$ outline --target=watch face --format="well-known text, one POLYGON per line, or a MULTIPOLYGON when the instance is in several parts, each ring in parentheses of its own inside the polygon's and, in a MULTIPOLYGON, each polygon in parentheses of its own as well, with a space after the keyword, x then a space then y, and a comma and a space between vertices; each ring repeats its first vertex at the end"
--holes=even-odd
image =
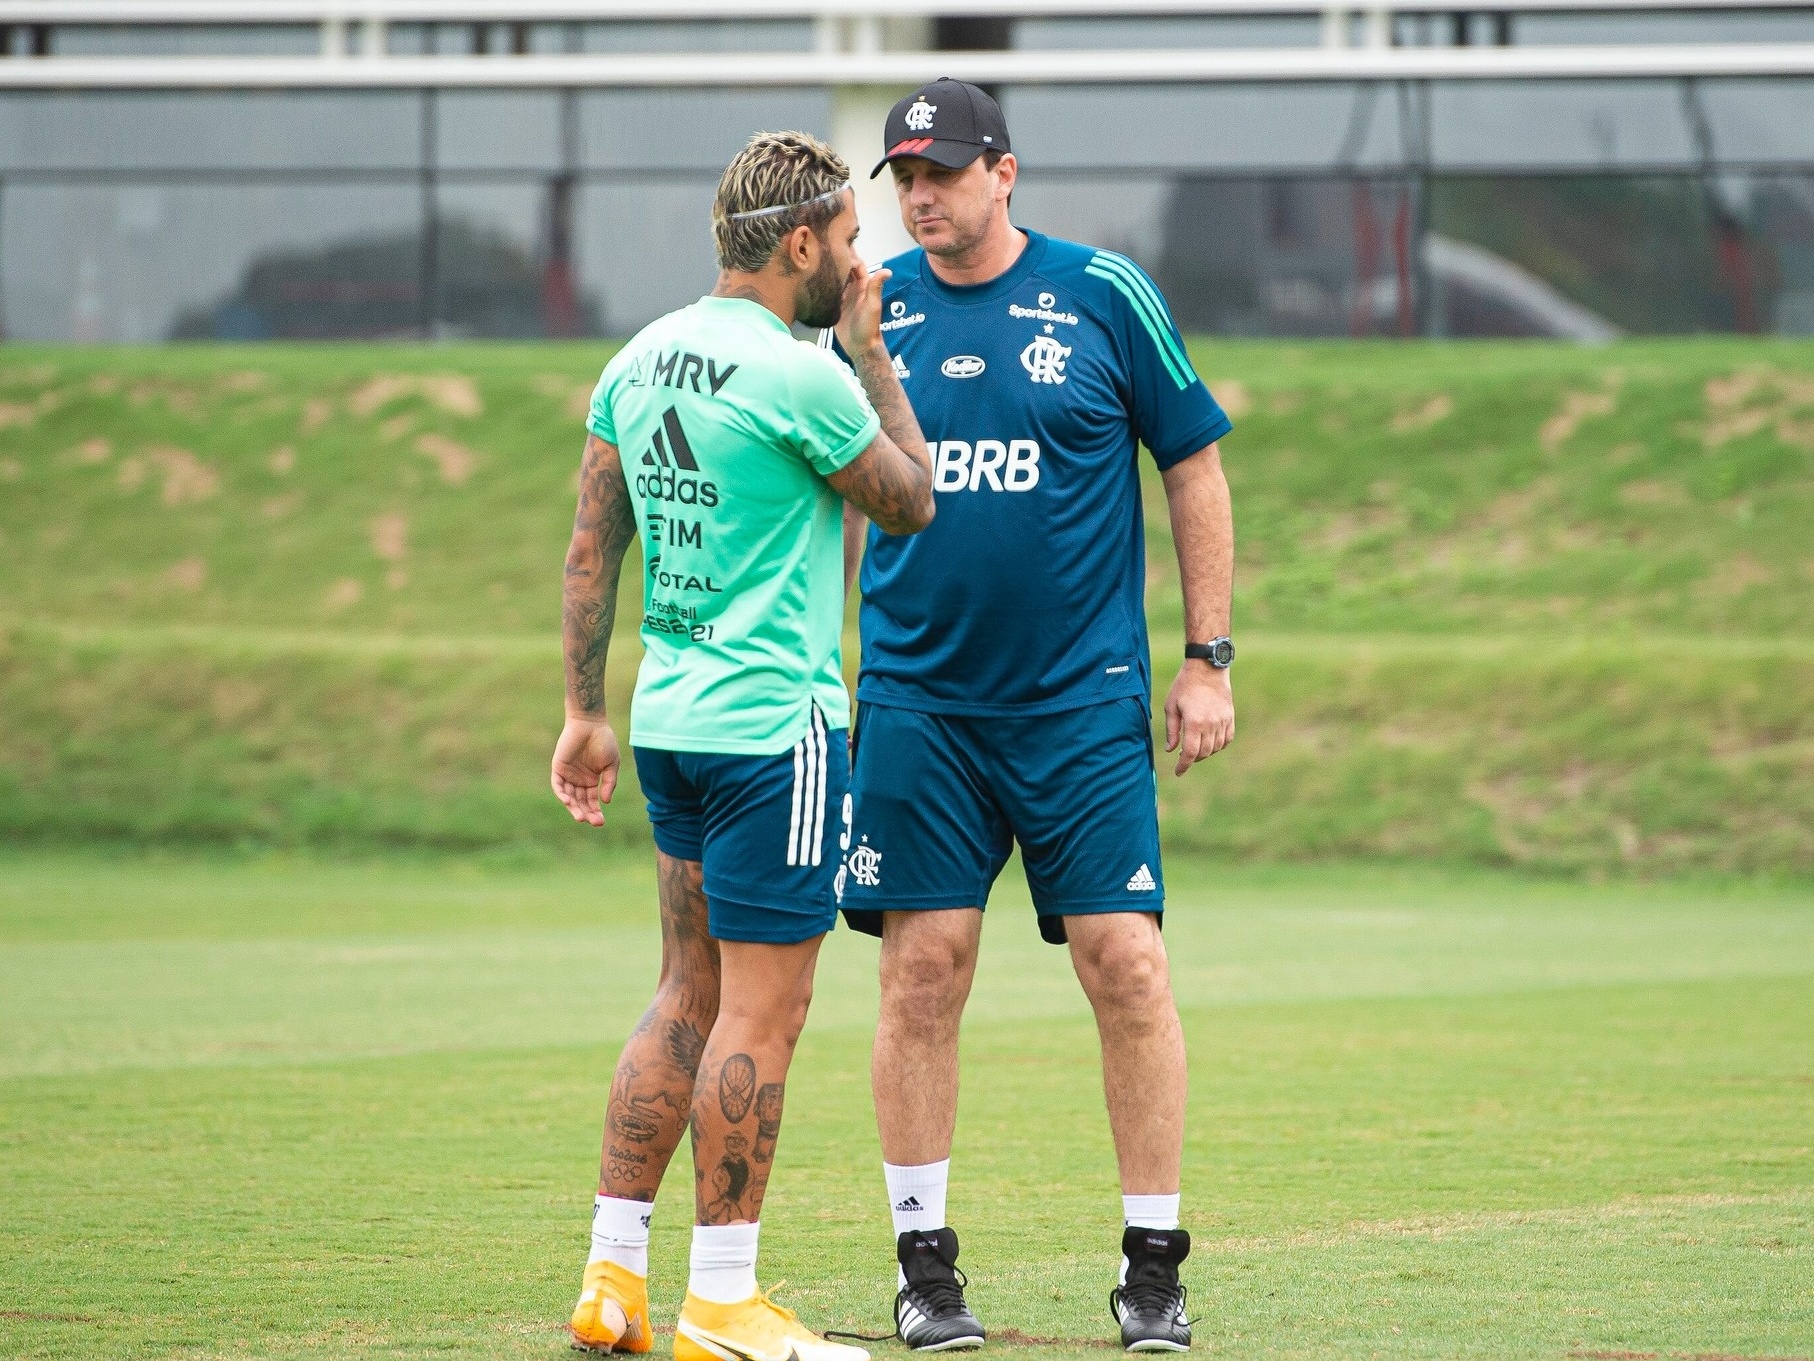
POLYGON ((1230 665, 1234 657, 1234 647, 1231 640, 1223 638, 1215 641, 1211 646, 1213 664, 1218 667, 1226 667, 1230 665))

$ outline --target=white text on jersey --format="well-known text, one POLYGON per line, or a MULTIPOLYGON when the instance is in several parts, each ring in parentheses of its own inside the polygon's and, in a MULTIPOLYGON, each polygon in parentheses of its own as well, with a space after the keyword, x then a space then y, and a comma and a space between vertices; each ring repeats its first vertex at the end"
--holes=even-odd
POLYGON ((960 440, 939 440, 935 446, 935 491, 978 491, 985 482, 992 491, 1027 492, 1038 485, 1040 449, 1037 441, 981 439, 972 443, 960 440))

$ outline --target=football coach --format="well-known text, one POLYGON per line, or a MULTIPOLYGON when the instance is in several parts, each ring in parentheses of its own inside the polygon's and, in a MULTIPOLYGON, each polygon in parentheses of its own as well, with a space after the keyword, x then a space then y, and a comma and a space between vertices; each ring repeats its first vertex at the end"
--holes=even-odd
POLYGON ((861 658, 841 905, 852 927, 881 935, 881 1007, 871 1072, 900 1267, 895 1321, 907 1346, 942 1350, 982 1345, 985 1330, 967 1306, 945 1204, 957 1104, 959 1024, 976 966, 983 910, 993 883, 1018 843, 1043 938, 1067 947, 1099 1029, 1106 1098, 1124 1201, 1111 1310, 1127 1350, 1186 1351, 1191 1339, 1179 1269, 1190 1245, 1178 1222, 1187 1060, 1160 928, 1165 897, 1157 819, 1139 448, 1149 450, 1163 481, 1180 568, 1187 642, 1165 702, 1166 742, 1179 776, 1233 738, 1230 623, 1232 508, 1216 445, 1232 424, 1194 370, 1159 289, 1122 255, 1016 227, 1008 209, 1019 171, 1000 106, 977 86, 946 79, 925 85, 893 107, 875 174, 890 173, 914 248, 888 261, 881 332, 933 453, 937 518, 919 536, 887 536, 847 509, 847 571, 861 554, 861 658))

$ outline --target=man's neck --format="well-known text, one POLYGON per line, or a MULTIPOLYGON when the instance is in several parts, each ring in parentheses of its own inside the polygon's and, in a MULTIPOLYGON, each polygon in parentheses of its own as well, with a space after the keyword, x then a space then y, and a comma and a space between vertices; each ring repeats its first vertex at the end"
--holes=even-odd
POLYGON ((934 275, 943 283, 961 286, 971 286, 986 283, 998 277, 1012 267, 1028 244, 1029 238, 1025 232, 1013 226, 1004 215, 986 237, 969 251, 957 256, 935 255, 928 251, 927 258, 934 275))
POLYGON ((711 297, 736 298, 757 303, 771 311, 786 325, 792 327, 795 317, 795 300, 791 288, 779 287, 779 281, 767 279, 766 274, 724 270, 719 275, 711 297))

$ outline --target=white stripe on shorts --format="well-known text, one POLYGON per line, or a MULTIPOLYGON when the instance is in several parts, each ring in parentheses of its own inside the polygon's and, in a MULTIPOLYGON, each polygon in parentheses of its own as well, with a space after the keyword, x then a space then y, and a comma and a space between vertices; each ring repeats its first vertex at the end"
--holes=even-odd
POLYGON ((799 864, 800 829, 803 799, 802 777, 805 760, 805 744, 808 739, 804 738, 797 742, 793 751, 794 771, 794 784, 792 794, 792 808, 788 840, 787 863, 790 867, 799 864))
POLYGON ((811 862, 814 867, 821 865, 826 793, 828 753, 828 740, 822 714, 815 704, 812 716, 818 739, 818 753, 816 809, 813 823, 811 849, 811 862))

